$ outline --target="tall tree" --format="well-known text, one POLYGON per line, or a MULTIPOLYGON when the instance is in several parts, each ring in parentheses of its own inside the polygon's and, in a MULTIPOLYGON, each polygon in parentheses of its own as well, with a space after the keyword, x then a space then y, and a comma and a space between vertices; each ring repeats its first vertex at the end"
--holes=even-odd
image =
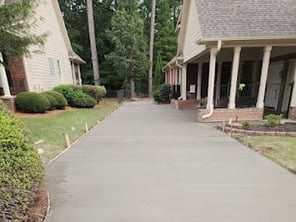
POLYGON ((153 78, 153 57, 154 41, 155 23, 155 18, 156 4, 156 0, 152 0, 151 5, 151 17, 150 32, 150 36, 149 53, 149 59, 150 65, 148 79, 148 91, 149 97, 152 97, 153 78))
POLYGON ((95 85, 100 85, 99 65, 99 64, 97 52, 96 40, 95 31, 94 19, 93 10, 93 1, 91 0, 87 0, 87 9, 88 21, 89 37, 90 41, 91 53, 93 69, 94 81, 95 85))
POLYGON ((143 22, 140 17, 137 8, 138 4, 137 0, 122 0, 118 2, 118 6, 116 11, 112 19, 111 28, 108 33, 111 40, 114 45, 114 51, 107 56, 107 60, 114 66, 114 69, 117 74, 125 79, 125 81, 123 85, 125 88, 129 88, 129 95, 132 99, 135 93, 135 83, 139 82, 142 76, 146 75, 148 68, 148 63, 146 39, 143 32, 143 22))
MULTIPOLYGON (((34 17, 35 9, 38 4, 37 0, 28 0, 18 1, 8 0, 4 5, 0 5, 0 51, 8 56, 12 57, 16 57, 30 54, 32 49, 31 46, 36 45, 42 46, 45 42, 47 33, 41 35, 37 35, 31 32, 31 27, 34 27, 37 21, 34 17)), ((41 51, 40 48, 37 47, 37 51, 41 51)))

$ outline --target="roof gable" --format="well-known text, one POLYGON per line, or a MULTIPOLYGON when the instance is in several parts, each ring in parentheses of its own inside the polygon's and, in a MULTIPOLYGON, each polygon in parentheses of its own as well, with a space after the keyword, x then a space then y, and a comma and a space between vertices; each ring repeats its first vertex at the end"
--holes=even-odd
POLYGON ((267 37, 290 36, 296 35, 296 7, 295 0, 195 0, 203 39, 214 38, 241 37, 267 37))

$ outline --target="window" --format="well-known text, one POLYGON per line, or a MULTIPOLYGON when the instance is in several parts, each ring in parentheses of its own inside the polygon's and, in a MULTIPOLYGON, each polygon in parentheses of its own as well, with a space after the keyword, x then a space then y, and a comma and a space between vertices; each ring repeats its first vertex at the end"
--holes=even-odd
POLYGON ((48 58, 49 67, 50 75, 53 75, 51 76, 55 75, 55 65, 54 58, 48 58))

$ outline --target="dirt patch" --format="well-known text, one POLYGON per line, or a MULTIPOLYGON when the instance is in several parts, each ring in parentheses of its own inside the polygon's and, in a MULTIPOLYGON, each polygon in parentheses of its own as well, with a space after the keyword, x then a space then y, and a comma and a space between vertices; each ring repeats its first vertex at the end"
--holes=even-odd
POLYGON ((32 205, 29 210, 26 222, 43 222, 46 216, 48 205, 48 193, 46 187, 41 187, 39 191, 38 192, 33 204, 32 205))

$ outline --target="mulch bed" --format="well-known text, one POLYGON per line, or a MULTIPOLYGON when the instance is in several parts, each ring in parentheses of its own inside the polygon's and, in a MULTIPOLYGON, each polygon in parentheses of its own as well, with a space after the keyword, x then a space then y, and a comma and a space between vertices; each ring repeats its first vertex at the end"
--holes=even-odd
MULTIPOLYGON (((234 133, 252 135, 257 135, 276 136, 295 136, 296 138, 296 123, 284 123, 286 124, 281 124, 277 126, 271 127, 266 126, 263 124, 251 124, 249 128, 250 129, 244 129, 240 126, 236 125, 231 126, 227 125, 225 126, 224 131, 230 133, 234 133)), ((223 130, 223 126, 220 125, 216 127, 219 128, 217 129, 223 130)))
POLYGON ((37 195, 32 205, 24 222, 43 222, 46 216, 47 211, 48 207, 48 193, 46 187, 41 187, 37 194, 37 195))

